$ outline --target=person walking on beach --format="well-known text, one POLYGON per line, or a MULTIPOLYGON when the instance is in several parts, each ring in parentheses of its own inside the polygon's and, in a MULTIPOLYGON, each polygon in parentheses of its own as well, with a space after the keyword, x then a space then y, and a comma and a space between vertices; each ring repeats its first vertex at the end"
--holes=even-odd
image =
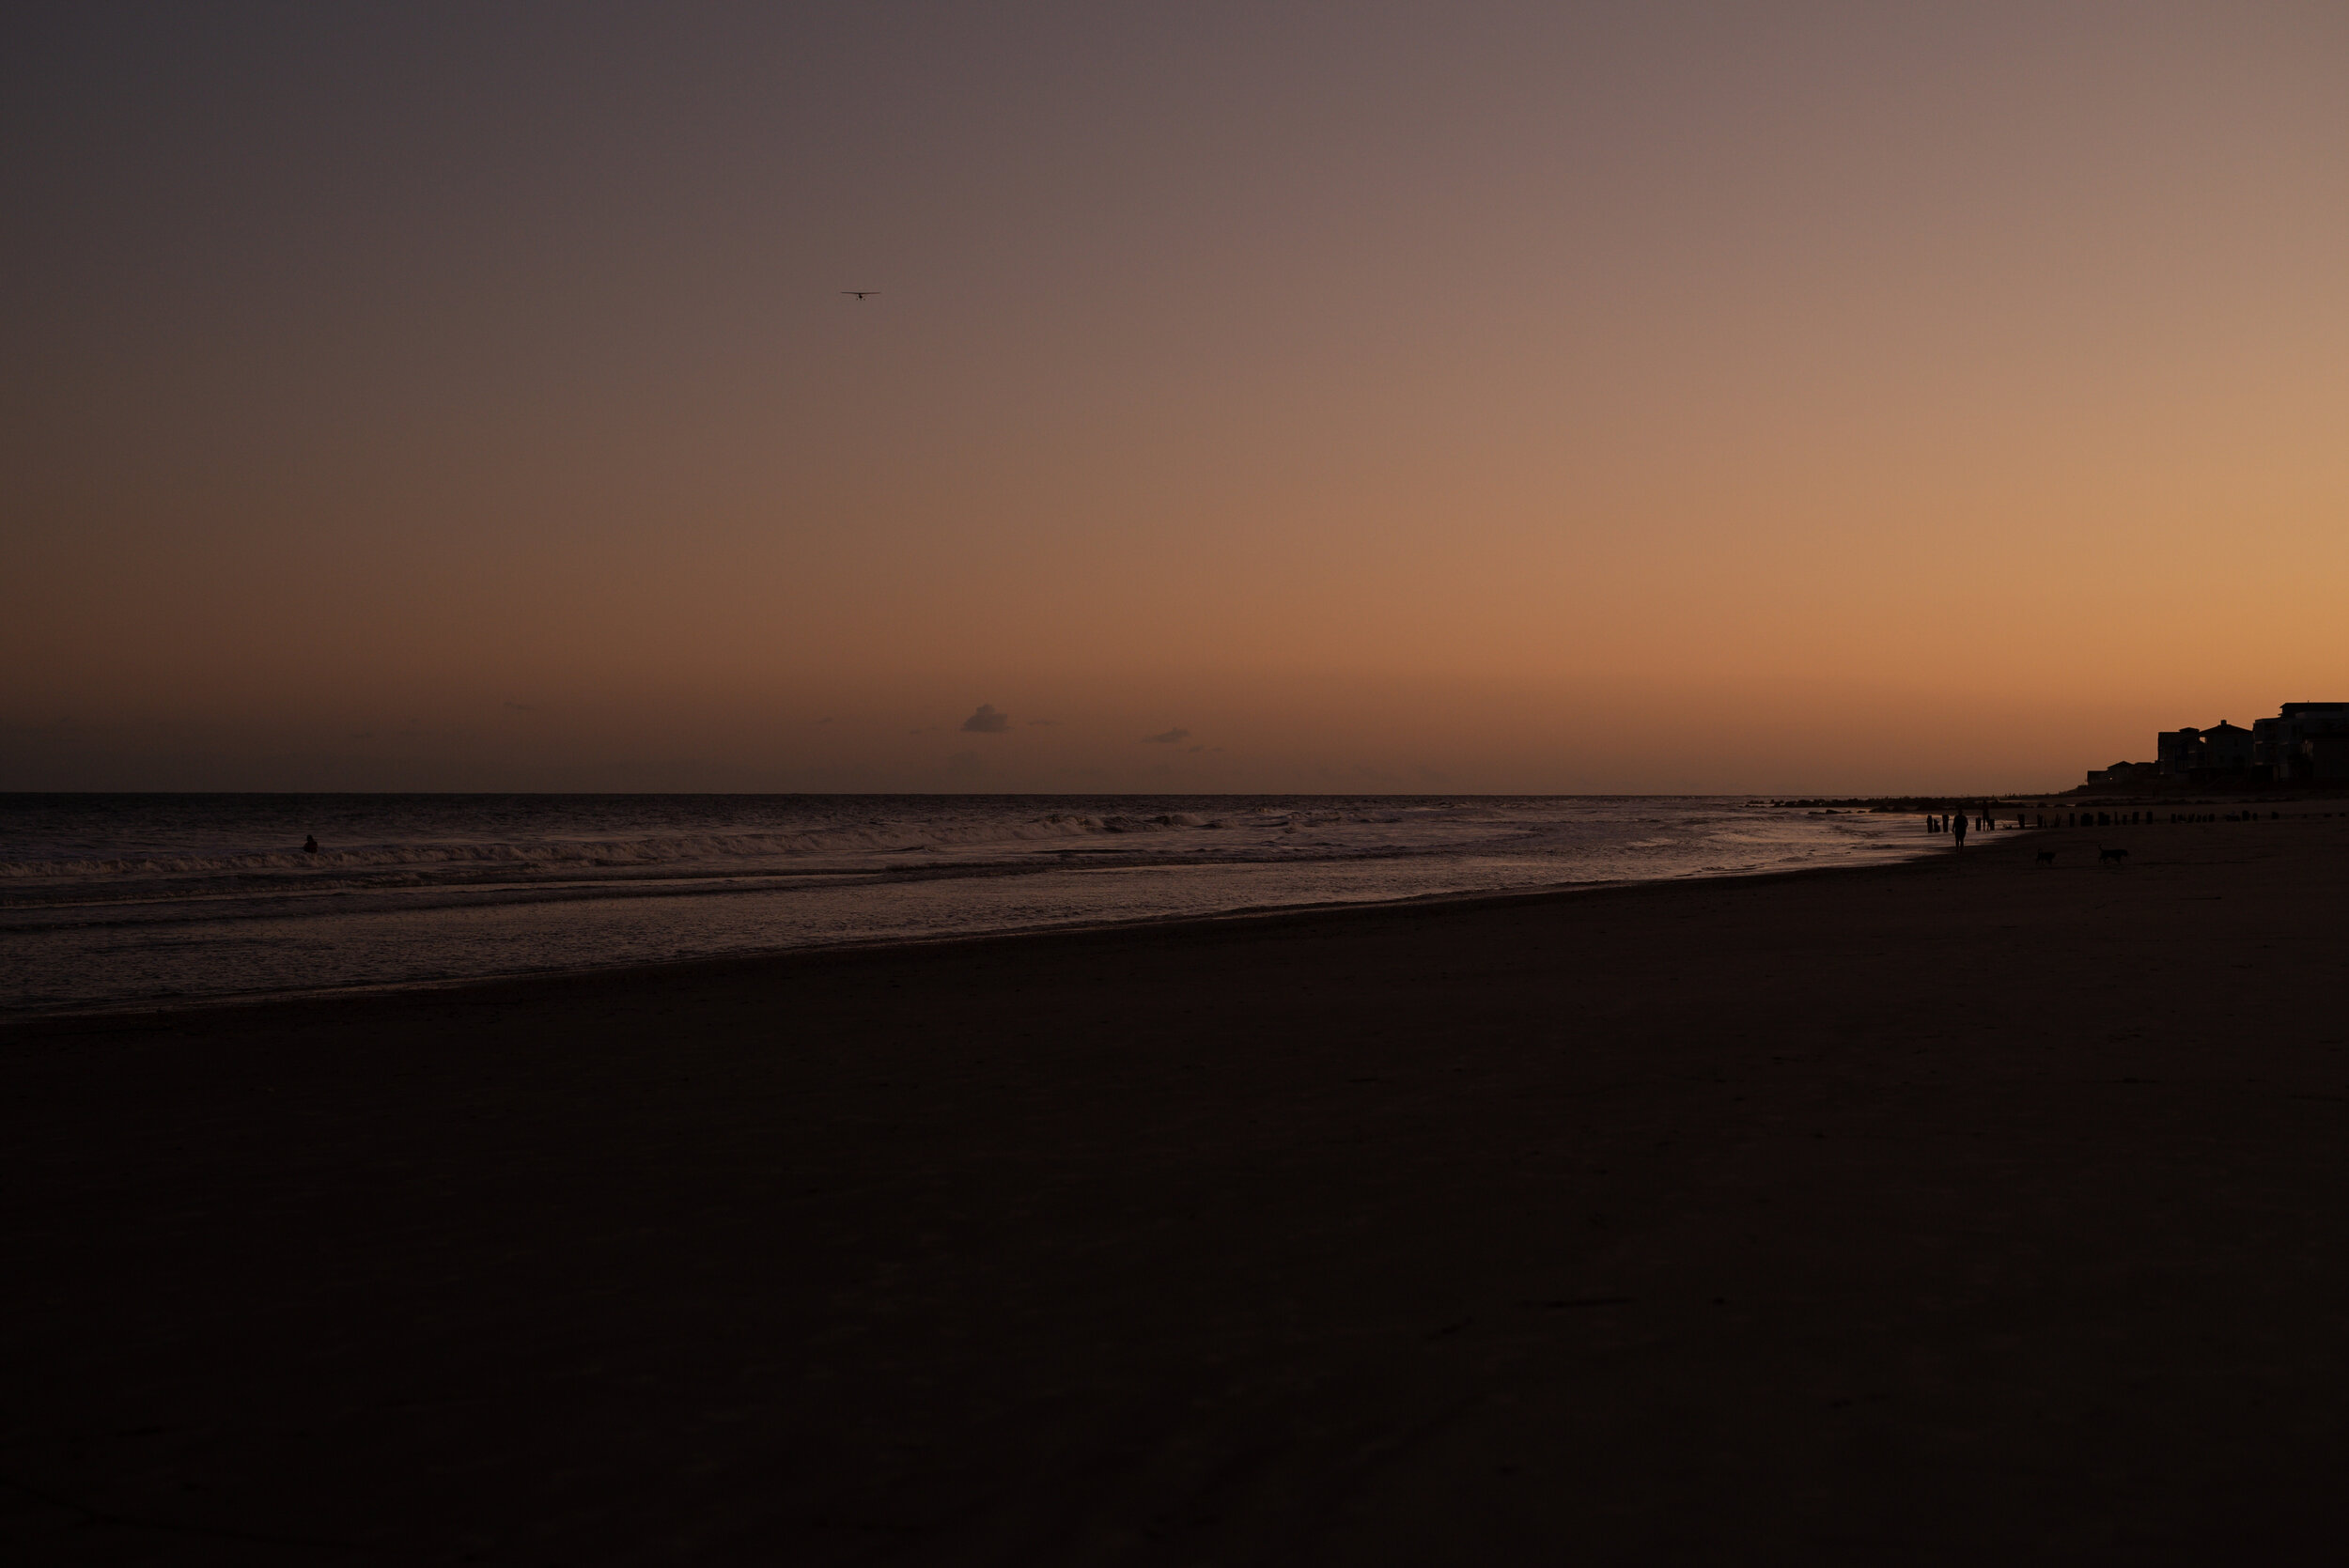
POLYGON ((1962 850, 1968 832, 1968 813, 1962 810, 1952 815, 1956 847, 1962 850))

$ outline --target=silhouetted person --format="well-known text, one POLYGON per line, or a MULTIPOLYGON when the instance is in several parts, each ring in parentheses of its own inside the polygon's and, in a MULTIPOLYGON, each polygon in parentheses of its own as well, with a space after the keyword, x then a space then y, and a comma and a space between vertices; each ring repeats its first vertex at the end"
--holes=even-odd
POLYGON ((303 850, 305 854, 315 855, 319 852, 318 842, 314 834, 305 837, 303 850))
POLYGON ((1967 836, 1968 829, 1967 815, 1963 812, 1953 815, 1952 820, 1954 827, 1955 847, 1962 849, 1967 836))

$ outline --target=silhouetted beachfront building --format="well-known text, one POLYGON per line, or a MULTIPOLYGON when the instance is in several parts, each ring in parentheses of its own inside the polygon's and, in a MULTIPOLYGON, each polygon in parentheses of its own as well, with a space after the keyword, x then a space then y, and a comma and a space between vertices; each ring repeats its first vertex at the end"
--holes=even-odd
POLYGON ((2206 730, 2190 727, 2157 734, 2158 770, 2162 775, 2177 777, 2200 770, 2235 771, 2254 766, 2254 732, 2224 722, 2206 730))
POLYGON ((2349 782, 2349 703, 2285 703, 2277 717, 2254 722, 2254 764, 2267 767, 2276 782, 2349 782))
POLYGON ((2159 777, 2180 784, 2224 786, 2252 784, 2349 783, 2349 703, 2285 703, 2276 718, 2259 720, 2248 730, 2225 721, 2209 728, 2187 727, 2157 734, 2157 763, 2120 764, 2089 774, 2089 783, 2117 784, 2159 777))

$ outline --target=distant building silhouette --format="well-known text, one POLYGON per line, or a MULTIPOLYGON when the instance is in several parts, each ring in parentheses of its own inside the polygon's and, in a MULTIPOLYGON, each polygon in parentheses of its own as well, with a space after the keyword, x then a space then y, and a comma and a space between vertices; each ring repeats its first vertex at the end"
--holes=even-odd
POLYGON ((2184 785, 2239 785, 2259 783, 2349 783, 2349 703, 2284 703, 2277 718, 2258 720, 2248 730, 2226 721, 2206 728, 2188 726, 2157 734, 2157 761, 2151 763, 2118 763, 2087 774, 2088 784, 2118 784, 2162 780, 2184 785))
POLYGON ((2253 732, 2222 720, 2220 723, 2205 730, 2190 726, 2157 735, 2158 771, 2165 776, 2181 776, 2199 769, 2238 770, 2254 766, 2253 732))
POLYGON ((2254 762, 2270 768, 2277 782, 2349 781, 2349 703, 2285 703, 2276 718, 2254 722, 2254 762))

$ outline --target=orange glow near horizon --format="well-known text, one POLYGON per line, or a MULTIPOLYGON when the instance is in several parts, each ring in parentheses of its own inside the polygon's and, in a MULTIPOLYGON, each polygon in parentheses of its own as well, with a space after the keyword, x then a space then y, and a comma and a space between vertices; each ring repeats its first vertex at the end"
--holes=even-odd
POLYGON ((1047 7, 964 19, 882 8, 822 20, 580 11, 561 39, 483 20, 63 26, 11 53, 5 449, 11 481, 0 547, 0 788, 1898 791, 2063 788, 2170 729, 2349 695, 2340 591, 2349 580, 2349 17, 2324 7, 1990 7, 1941 18, 1836 6, 1571 13, 1532 6, 1381 10, 1207 8, 1150 22, 1047 7), (962 729, 983 702, 1011 722, 962 729))

